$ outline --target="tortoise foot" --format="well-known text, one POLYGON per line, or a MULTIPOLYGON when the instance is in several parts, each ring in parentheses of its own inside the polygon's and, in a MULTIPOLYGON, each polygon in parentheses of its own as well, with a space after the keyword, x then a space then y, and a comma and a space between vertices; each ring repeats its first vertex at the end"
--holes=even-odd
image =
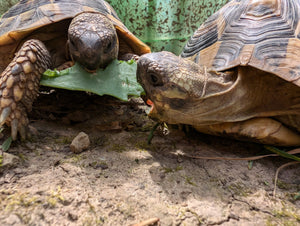
POLYGON ((11 131, 12 139, 16 141, 18 133, 19 133, 22 139, 26 139, 26 130, 28 123, 27 113, 32 110, 32 104, 38 95, 39 84, 40 78, 43 72, 50 67, 51 64, 50 55, 43 43, 37 40, 32 39, 25 42, 17 53, 15 57, 3 72, 0 77, 0 126, 6 124, 11 127, 11 131))
POLYGON ((118 60, 128 61, 133 59, 134 60, 136 61, 141 57, 137 55, 132 53, 127 53, 125 54, 124 54, 118 57, 118 60))
POLYGON ((74 66, 74 62, 72 61, 68 61, 59 66, 57 68, 58 71, 64 70, 73 66, 74 66))

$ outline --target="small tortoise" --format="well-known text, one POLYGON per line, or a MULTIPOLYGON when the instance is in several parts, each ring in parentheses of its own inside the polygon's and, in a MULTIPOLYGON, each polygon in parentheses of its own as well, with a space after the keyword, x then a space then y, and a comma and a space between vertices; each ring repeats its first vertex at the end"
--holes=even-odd
POLYGON ((26 138, 26 129, 28 122, 27 113, 31 111, 33 101, 37 97, 38 93, 39 81, 42 73, 49 68, 63 68, 69 65, 67 62, 78 62, 88 71, 95 71, 98 67, 103 68, 114 59, 127 59, 134 56, 150 52, 150 48, 133 35, 120 20, 112 7, 106 2, 102 0, 22 0, 3 15, 0 21, 0 72, 2 73, 0 79, 0 122, 2 126, 5 123, 11 127, 12 138, 16 139, 19 132, 22 138, 26 138))
POLYGON ((300 2, 296 0, 233 0, 213 15, 195 32, 186 45, 180 57, 168 52, 163 52, 146 54, 138 60, 137 78, 145 90, 148 103, 153 105, 149 115, 162 121, 172 124, 186 124, 194 126, 200 132, 217 135, 225 135, 238 139, 283 146, 300 146, 300 2))

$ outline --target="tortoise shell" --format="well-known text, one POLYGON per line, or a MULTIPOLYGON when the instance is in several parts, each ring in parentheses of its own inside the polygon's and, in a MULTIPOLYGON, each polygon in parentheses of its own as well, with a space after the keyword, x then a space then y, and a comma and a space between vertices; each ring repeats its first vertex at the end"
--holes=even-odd
POLYGON ((292 0, 233 0, 227 4, 217 12, 210 17, 192 36, 184 48, 181 57, 185 58, 189 58, 201 65, 213 68, 218 71, 223 71, 240 65, 245 66, 249 65, 264 71, 270 72, 295 85, 300 86, 300 27, 299 19, 300 13, 300 1, 292 0))
POLYGON ((150 48, 130 32, 127 28, 120 20, 113 8, 106 2, 102 0, 95 0, 93 1, 87 0, 22 0, 20 2, 8 10, 2 17, 0 21, 0 67, 5 67, 10 61, 21 42, 27 37, 35 31, 48 25, 51 25, 55 23, 59 24, 59 22, 74 18, 77 15, 84 12, 92 12, 101 13, 111 20, 117 30, 118 36, 122 38, 125 43, 133 50, 135 54, 140 55, 150 52, 150 48))

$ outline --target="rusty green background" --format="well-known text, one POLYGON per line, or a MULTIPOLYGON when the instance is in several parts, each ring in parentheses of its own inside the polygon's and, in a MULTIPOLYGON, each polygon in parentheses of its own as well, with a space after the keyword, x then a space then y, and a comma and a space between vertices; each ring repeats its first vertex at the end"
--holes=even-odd
POLYGON ((7 8, 9 8, 18 2, 18 0, 0 0, 0 16, 5 12, 9 9, 7 8))
MULTIPOLYGON (((149 45, 152 49, 152 51, 157 51, 166 50, 179 54, 187 40, 200 25, 202 23, 211 15, 230 0, 106 0, 111 4, 118 14, 120 18, 129 29, 138 37, 149 45)), ((18 1, 16 0, 0 0, 0 15, 7 10, 6 9, 18 1)))
POLYGON ((129 29, 142 40, 148 44, 151 47, 152 51, 157 51, 166 50, 179 54, 187 40, 200 25, 211 15, 230 0, 106 0, 111 4, 118 14, 120 18, 129 29))

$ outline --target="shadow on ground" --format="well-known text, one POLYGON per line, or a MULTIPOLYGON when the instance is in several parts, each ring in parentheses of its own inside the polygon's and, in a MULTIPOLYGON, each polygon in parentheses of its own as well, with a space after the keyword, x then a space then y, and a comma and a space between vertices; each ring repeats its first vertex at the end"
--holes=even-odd
POLYGON ((274 176, 277 168, 288 161, 278 157, 267 158, 255 161, 252 166, 246 161, 202 160, 183 156, 182 153, 192 156, 211 156, 246 157, 265 153, 262 145, 230 140, 191 132, 185 133, 181 130, 172 129, 167 136, 157 130, 150 145, 147 144, 148 135, 155 123, 147 117, 142 99, 133 99, 128 102, 122 102, 110 97, 100 97, 79 92, 56 91, 49 94, 41 94, 30 117, 32 138, 25 142, 15 142, 8 152, 18 157, 18 161, 9 168, 2 167, 0 181, 0 225, 131 225, 155 217, 160 219, 160 225, 298 225, 300 221, 300 201, 293 199, 300 189, 299 165, 291 166, 280 172, 276 198, 272 195, 274 187, 274 176), (73 138, 81 131, 87 133, 91 141, 91 145, 89 149, 79 154, 72 153, 69 146, 73 138))

